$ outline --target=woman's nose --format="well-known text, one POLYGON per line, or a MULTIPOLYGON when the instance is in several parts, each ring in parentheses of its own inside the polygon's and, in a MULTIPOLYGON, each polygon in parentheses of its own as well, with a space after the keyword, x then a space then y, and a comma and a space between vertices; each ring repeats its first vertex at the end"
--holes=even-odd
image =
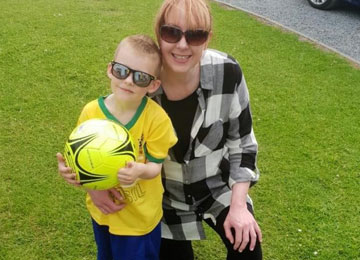
POLYGON ((182 35, 182 36, 179 42, 177 42, 177 47, 180 48, 188 48, 188 44, 186 40, 185 35, 182 35))

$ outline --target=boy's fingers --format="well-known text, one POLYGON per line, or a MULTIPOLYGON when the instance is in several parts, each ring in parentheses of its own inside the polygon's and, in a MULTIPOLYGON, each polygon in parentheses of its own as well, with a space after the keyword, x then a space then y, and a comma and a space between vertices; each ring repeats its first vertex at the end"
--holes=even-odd
POLYGON ((58 171, 61 176, 70 184, 77 186, 80 186, 80 182, 77 180, 76 179, 76 175, 71 168, 66 166, 64 157, 63 157, 61 153, 57 153, 56 155, 58 163, 58 171))
POLYGON ((56 155, 58 162, 58 163, 63 162, 65 162, 64 158, 60 152, 59 151, 56 155))
POLYGON ((73 176, 74 174, 72 173, 72 169, 68 167, 59 167, 59 173, 64 177, 68 177, 66 178, 73 176))
POLYGON ((67 183, 77 186, 80 186, 80 182, 77 180, 76 179, 76 174, 72 173, 60 173, 60 175, 64 178, 67 183))
POLYGON ((70 180, 75 180, 76 177, 74 173, 60 173, 65 179, 70 180))
POLYGON ((80 182, 76 179, 76 174, 72 173, 70 174, 68 174, 68 181, 72 182, 70 183, 75 185, 77 186, 80 186, 80 182))
POLYGON ((63 157, 61 153, 57 153, 56 155, 58 163, 58 169, 60 174, 66 173, 70 173, 72 172, 71 168, 66 166, 64 157, 63 157))
POLYGON ((132 168, 134 165, 135 164, 131 161, 129 162, 127 162, 126 168, 132 168))

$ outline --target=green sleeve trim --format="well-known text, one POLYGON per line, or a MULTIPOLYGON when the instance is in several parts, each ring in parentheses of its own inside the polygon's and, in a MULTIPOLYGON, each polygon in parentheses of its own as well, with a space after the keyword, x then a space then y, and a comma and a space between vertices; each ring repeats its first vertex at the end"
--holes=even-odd
POLYGON ((162 159, 159 159, 152 156, 148 153, 146 146, 146 143, 144 146, 144 152, 146 156, 147 159, 151 162, 158 163, 162 163, 165 159, 166 158, 162 159))

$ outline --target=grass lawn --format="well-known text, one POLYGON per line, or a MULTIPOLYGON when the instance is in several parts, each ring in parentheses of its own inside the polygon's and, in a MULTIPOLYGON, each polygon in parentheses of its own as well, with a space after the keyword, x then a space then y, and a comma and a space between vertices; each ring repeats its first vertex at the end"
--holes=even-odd
MULTIPOLYGON (((96 0, 79 1, 16 0, 0 2, 0 122, 1 126, 0 139, 0 259, 95 259, 96 251, 89 217, 84 204, 84 191, 66 185, 57 174, 56 151, 62 151, 66 138, 75 124, 79 113, 85 103, 109 92, 109 82, 104 73, 119 40, 128 34, 145 33, 153 35, 152 24, 161 0, 132 1, 96 0)), ((255 206, 255 214, 263 232, 263 251, 265 260, 312 259, 360 259, 360 197, 358 192, 360 183, 360 97, 360 70, 335 54, 319 49, 294 35, 262 23, 242 12, 228 9, 211 2, 214 19, 214 37, 210 47, 230 53, 239 61, 245 74, 251 97, 254 127, 259 144, 258 165, 261 171, 261 181, 250 190, 255 206)), ((210 240, 194 243, 197 260, 212 260, 225 259, 225 252, 212 230, 207 230, 210 240)))

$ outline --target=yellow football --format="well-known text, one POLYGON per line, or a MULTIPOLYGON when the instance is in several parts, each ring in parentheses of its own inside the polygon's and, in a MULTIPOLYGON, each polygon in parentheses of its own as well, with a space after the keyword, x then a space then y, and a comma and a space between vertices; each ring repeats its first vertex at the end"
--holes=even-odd
POLYGON ((131 161, 136 161, 136 155, 133 142, 130 134, 125 127, 113 121, 105 119, 92 119, 84 122, 76 127, 70 135, 65 145, 65 150, 64 154, 67 165, 72 168, 75 173, 77 178, 83 186, 90 189, 101 190, 112 188, 118 184, 117 171, 131 161))

